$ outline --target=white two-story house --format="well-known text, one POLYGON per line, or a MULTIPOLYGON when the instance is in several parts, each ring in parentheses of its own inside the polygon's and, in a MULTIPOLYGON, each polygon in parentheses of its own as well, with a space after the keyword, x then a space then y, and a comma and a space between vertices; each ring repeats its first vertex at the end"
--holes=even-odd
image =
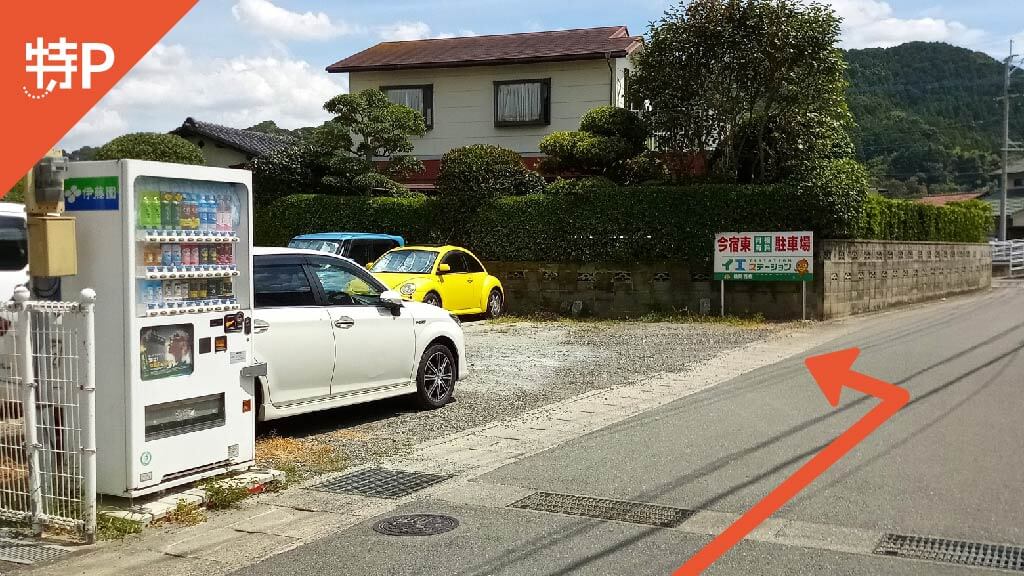
POLYGON ((415 154, 427 168, 416 180, 428 184, 436 177, 441 155, 452 148, 481 143, 498 145, 518 151, 530 167, 539 159, 538 141, 551 132, 578 129, 580 118, 587 111, 603 105, 625 106, 630 71, 629 56, 644 45, 641 37, 631 36, 625 26, 527 33, 391 42, 383 42, 329 66, 329 73, 349 73, 349 89, 352 94, 368 88, 379 88, 394 102, 410 106, 423 114, 428 128, 426 135, 415 139, 415 154))

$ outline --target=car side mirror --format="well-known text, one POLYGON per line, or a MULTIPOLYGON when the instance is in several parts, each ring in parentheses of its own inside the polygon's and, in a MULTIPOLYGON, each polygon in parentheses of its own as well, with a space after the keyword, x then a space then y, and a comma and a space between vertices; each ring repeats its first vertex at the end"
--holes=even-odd
POLYGON ((438 269, 438 273, 441 274, 445 274, 450 272, 452 267, 448 264, 443 263, 439 265, 438 269))
POLYGON ((392 290, 387 290, 380 294, 380 301, 382 305, 390 309, 394 315, 398 315, 403 305, 403 301, 400 293, 392 290))

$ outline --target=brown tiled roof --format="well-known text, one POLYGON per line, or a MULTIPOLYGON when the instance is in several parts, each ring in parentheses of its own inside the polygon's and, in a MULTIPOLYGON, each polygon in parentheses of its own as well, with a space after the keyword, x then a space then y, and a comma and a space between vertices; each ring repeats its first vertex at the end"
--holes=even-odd
POLYGON ((976 199, 985 194, 982 192, 976 192, 972 193, 951 194, 941 195, 928 195, 914 200, 919 203, 940 206, 942 206, 951 202, 958 202, 976 199))
POLYGON ((641 45, 642 37, 630 36, 626 26, 593 28, 500 35, 406 41, 384 42, 328 66, 327 72, 351 72, 408 69, 454 67, 554 61, 563 61, 625 56, 641 45))

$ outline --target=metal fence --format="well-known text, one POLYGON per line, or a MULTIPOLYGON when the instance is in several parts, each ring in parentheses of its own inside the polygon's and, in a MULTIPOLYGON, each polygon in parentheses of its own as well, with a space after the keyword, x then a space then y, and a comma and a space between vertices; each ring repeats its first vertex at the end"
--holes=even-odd
POLYGON ((30 527, 36 535, 48 528, 80 534, 87 542, 94 539, 96 506, 95 486, 94 311, 95 294, 90 290, 83 291, 80 302, 30 301, 27 289, 19 288, 13 301, 0 305, 0 518, 30 527))
POLYGON ((1008 265, 1010 276, 1014 276, 1017 272, 1024 271, 1024 240, 1019 240, 997 241, 991 241, 992 251, 992 260, 993 264, 1003 264, 1008 265))

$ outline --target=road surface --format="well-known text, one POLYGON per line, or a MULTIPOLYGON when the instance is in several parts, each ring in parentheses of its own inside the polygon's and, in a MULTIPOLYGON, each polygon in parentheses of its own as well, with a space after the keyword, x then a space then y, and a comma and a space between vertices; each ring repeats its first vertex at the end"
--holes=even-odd
POLYGON ((365 522, 238 571, 246 576, 433 575, 669 574, 718 532, 870 409, 876 401, 845 388, 839 408, 829 406, 801 362, 805 356, 856 346, 863 351, 854 369, 904 387, 911 392, 911 403, 752 535, 721 558, 707 573, 725 575, 781 574, 904 575, 988 574, 993 570, 871 554, 880 534, 891 533, 1024 545, 1024 424, 1024 286, 1012 286, 948 302, 875 316, 852 332, 799 356, 780 362, 494 470, 474 480, 482 493, 494 496, 470 504, 433 497, 419 498, 390 513, 436 513, 457 517, 460 527, 442 535, 418 537, 383 536, 365 522), (535 491, 655 504, 697 512, 679 528, 668 528, 507 507, 506 502, 535 491))

